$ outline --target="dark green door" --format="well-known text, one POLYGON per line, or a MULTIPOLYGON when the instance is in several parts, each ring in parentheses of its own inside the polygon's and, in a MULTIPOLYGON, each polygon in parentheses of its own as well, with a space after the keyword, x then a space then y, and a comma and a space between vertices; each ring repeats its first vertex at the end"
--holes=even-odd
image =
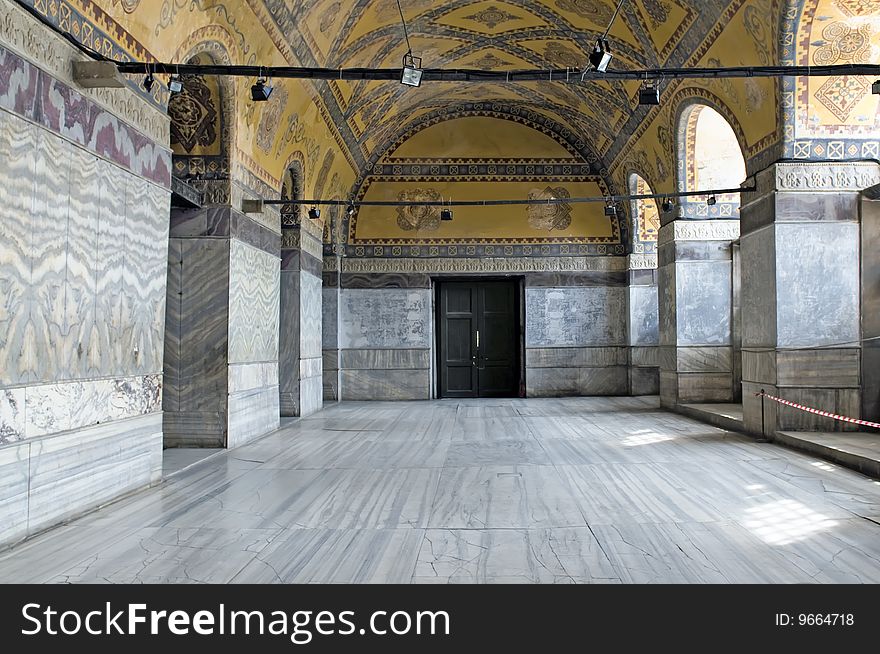
POLYGON ((517 285, 515 281, 504 282, 442 282, 439 287, 439 348, 440 396, 448 398, 499 397, 516 396, 519 387, 517 301, 517 285))

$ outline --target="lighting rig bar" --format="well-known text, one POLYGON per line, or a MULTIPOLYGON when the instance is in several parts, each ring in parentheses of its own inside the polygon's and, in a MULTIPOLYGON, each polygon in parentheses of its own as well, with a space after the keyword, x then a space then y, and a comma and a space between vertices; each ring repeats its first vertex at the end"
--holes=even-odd
POLYGON ((427 206, 450 207, 477 206, 569 204, 588 203, 613 203, 625 201, 650 199, 667 200, 685 197, 716 196, 738 193, 748 193, 756 191, 756 186, 742 187, 670 193, 613 195, 590 197, 531 199, 514 199, 455 201, 449 200, 427 201, 366 201, 352 202, 348 200, 321 200, 311 199, 289 200, 263 200, 263 205, 299 205, 322 206, 379 206, 388 207, 427 206))
MULTIPOLYGON (((474 69, 422 69, 421 82, 526 82, 545 81, 578 83, 582 81, 628 81, 719 78, 869 76, 880 76, 880 64, 835 64, 822 66, 748 66, 717 68, 698 67, 688 68, 658 68, 639 70, 580 71, 575 69, 533 69, 502 71, 493 71, 474 69)), ((360 81, 400 81, 403 68, 348 68, 342 69, 278 66, 158 63, 150 62, 114 62, 120 73, 143 75, 147 71, 154 74, 163 74, 236 76, 254 78, 265 75, 275 78, 360 81)))

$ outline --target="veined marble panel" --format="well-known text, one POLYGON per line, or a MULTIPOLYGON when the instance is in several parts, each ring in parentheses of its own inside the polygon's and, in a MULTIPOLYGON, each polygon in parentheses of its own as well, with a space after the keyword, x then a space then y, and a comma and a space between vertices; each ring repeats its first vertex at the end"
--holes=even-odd
POLYGON ((583 348, 570 347, 566 348, 526 348, 526 368, 568 368, 618 366, 628 364, 628 350, 624 347, 587 347, 583 348))
MULTIPOLYGON (((95 333, 92 342, 93 348, 102 353, 102 361, 105 366, 104 373, 119 376, 129 375, 130 363, 129 357, 123 354, 123 326, 121 322, 121 311, 123 300, 123 276, 125 249, 119 246, 126 240, 126 197, 129 173, 105 161, 98 159, 98 184, 100 201, 96 217, 97 247, 95 258, 95 333)), ((152 276, 161 276, 161 271, 152 271, 152 276)), ((156 354, 163 356, 160 349, 156 354)), ((178 304, 179 296, 175 295, 178 304)))
POLYGON ((25 438, 32 438, 157 412, 161 410, 161 375, 154 374, 130 378, 77 381, 26 387, 25 392, 25 438))
POLYGON ((0 446, 22 440, 26 437, 25 402, 26 388, 0 389, 0 446))
POLYGON ((322 291, 322 348, 326 350, 337 348, 339 340, 338 317, 339 295, 339 290, 334 287, 328 288, 323 286, 322 291))
POLYGON ((429 349, 352 349, 350 350, 339 350, 339 368, 351 370, 384 370, 407 369, 427 369, 431 366, 429 349))
POLYGON ((726 345, 730 343, 731 335, 731 294, 732 270, 730 262, 701 262, 676 263, 676 301, 675 305, 678 345, 726 345))
POLYGON ((526 346, 531 348, 612 345, 624 345, 626 340, 626 289, 614 287, 562 287, 558 288, 526 288, 526 346))
POLYGON ((230 246, 229 301, 229 363, 278 360, 280 269, 278 257, 269 254, 233 239, 230 246))
POLYGON ((860 350, 856 348, 816 349, 812 350, 779 350, 776 355, 776 366, 777 382, 779 386, 855 387, 860 386, 860 350))
POLYGON ((526 368, 526 390, 528 397, 552 397, 614 395, 626 395, 628 391, 628 369, 625 365, 604 367, 548 368, 526 368))
POLYGON ((260 362, 262 363, 238 364, 229 364, 228 369, 228 392, 231 394, 239 392, 278 386, 278 362, 260 362))
POLYGON ((300 275, 300 358, 320 358, 322 350, 322 282, 321 278, 304 271, 300 275))
POLYGON ((316 377, 304 378, 300 383, 300 415, 304 417, 317 412, 323 407, 323 374, 316 377))
POLYGON ((628 290, 628 321, 629 343, 637 346, 654 345, 659 344, 659 323, 658 290, 656 286, 631 286, 628 290))
POLYGON ((348 370, 342 369, 340 373, 340 399, 345 401, 362 400, 425 400, 430 398, 430 391, 431 379, 429 370, 348 370))
POLYGON ((34 189, 36 158, 36 128, 0 109, 0 161, 4 162, 0 176, 0 249, 0 362, 0 385, 19 383, 33 379, 33 332, 29 327, 28 316, 35 301, 31 282, 34 189))
POLYGON ((659 367, 659 347, 632 347, 630 356, 631 358, 631 365, 636 366, 659 367))
POLYGON ((300 273, 296 270, 281 270, 280 277, 280 297, 279 320, 280 325, 279 342, 279 379, 280 407, 283 416, 299 416, 299 375, 300 347, 300 273))
POLYGON ((9 543, 23 538, 27 533, 28 509, 28 492, 30 484, 29 458, 30 452, 30 443, 23 443, 8 447, 0 448, 0 543, 9 543))
POLYGON ((278 386, 241 392, 228 395, 228 427, 226 448, 233 448, 278 429, 280 425, 280 412, 278 386))
POLYGON ((323 358, 317 358, 302 359, 300 362, 300 378, 304 379, 322 376, 323 358))
POLYGON ((415 348, 429 348, 431 344, 431 291, 427 289, 343 289, 340 293, 339 320, 340 324, 340 347, 348 349, 390 348, 410 349, 415 348))
POLYGON ((339 369, 339 363, 340 351, 336 349, 325 349, 322 351, 323 365, 323 370, 334 369, 339 369))
POLYGON ((161 475, 162 423, 161 413, 89 427, 58 436, 36 440, 30 443, 30 483, 28 532, 32 533, 101 504, 126 492, 158 481, 161 475))

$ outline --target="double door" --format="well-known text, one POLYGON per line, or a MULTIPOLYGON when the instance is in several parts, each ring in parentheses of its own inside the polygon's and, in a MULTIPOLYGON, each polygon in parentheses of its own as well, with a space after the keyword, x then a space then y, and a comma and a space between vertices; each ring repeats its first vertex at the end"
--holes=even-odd
POLYGON ((439 345, 439 396, 449 398, 504 397, 517 396, 519 387, 519 372, 518 290, 516 281, 493 282, 444 282, 439 285, 439 323, 438 327, 439 345))

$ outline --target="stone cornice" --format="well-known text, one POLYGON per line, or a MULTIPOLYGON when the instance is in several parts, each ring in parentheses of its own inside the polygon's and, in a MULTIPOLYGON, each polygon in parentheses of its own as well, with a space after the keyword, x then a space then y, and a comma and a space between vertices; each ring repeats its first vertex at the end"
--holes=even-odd
POLYGON ((740 237, 740 220, 678 220, 662 226, 660 230, 658 246, 662 246, 667 243, 675 241, 734 241, 740 237))
POLYGON ((628 269, 626 257, 570 257, 466 258, 344 258, 337 265, 335 257, 324 257, 324 271, 337 271, 348 273, 401 273, 454 274, 519 274, 533 272, 624 272, 628 269))

